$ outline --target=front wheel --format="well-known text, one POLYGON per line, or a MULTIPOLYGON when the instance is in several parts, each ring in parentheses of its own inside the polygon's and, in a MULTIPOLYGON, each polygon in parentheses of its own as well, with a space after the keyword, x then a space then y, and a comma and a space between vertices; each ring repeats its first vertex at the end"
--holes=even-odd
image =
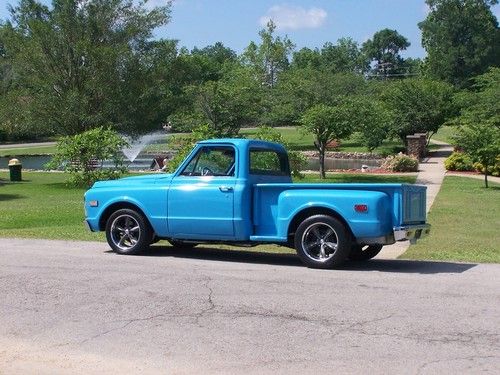
POLYGON ((110 215, 107 221, 106 228, 106 238, 109 245, 115 252, 120 254, 131 255, 139 253, 147 249, 152 241, 154 233, 149 224, 143 215, 132 209, 119 209, 110 215))
POLYGON ((300 258, 308 267, 315 268, 332 268, 337 267, 344 263, 349 253, 351 246, 351 241, 349 233, 344 224, 337 219, 333 217, 325 215, 315 215, 308 218, 301 223, 297 229, 294 239, 295 248, 300 258))
POLYGON ((348 256, 349 260, 358 261, 363 261, 371 259, 380 253, 382 249, 383 245, 353 245, 350 252, 348 256))

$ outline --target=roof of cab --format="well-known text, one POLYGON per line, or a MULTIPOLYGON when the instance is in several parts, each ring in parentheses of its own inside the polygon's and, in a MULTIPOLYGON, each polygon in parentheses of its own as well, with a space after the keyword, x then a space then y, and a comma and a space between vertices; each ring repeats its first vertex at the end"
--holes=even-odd
POLYGON ((222 138, 218 139, 214 139, 204 140, 197 143, 200 144, 204 144, 225 143, 229 143, 234 145, 239 148, 253 147, 257 147, 268 148, 276 150, 285 150, 283 146, 278 143, 260 140, 251 139, 233 138, 222 138))

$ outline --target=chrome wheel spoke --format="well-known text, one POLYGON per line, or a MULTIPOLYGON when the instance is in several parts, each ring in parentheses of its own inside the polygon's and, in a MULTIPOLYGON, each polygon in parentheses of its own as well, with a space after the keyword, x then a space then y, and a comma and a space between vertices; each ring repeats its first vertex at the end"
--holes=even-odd
POLYGON ((321 239, 322 237, 319 230, 317 226, 316 226, 312 228, 312 233, 317 239, 321 239))
POLYGON ((314 260, 323 262, 329 260, 335 253, 338 247, 338 243, 337 234, 333 228, 328 224, 321 222, 312 223, 303 233, 302 238, 302 248, 308 257, 314 260))
POLYGON ((122 235, 118 243, 118 246, 123 246, 127 237, 127 235, 123 235, 123 237, 122 235))
POLYGON ((320 246, 320 251, 319 255, 320 259, 328 258, 327 257, 327 255, 325 251, 325 246, 323 245, 320 246))
POLYGON ((305 248, 308 250, 312 250, 313 248, 318 246, 320 245, 320 241, 313 241, 305 244, 305 248))
POLYGON ((329 238, 334 234, 336 233, 330 228, 327 228, 327 230, 323 238, 325 241, 329 238))
POLYGON ((114 244, 119 248, 123 250, 128 250, 136 245, 139 241, 141 234, 141 229, 139 224, 137 220, 132 216, 124 214, 116 218, 111 225, 111 238, 114 244))
POLYGON ((338 247, 337 243, 331 242, 325 242, 324 245, 334 251, 337 250, 337 245, 338 247))

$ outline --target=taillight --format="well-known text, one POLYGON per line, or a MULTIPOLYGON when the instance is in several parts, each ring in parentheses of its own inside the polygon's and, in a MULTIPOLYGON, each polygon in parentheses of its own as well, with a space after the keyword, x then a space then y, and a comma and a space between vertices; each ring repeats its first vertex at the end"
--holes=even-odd
POLYGON ((360 213, 364 213, 368 212, 368 206, 365 204, 357 204, 353 206, 355 211, 360 213))

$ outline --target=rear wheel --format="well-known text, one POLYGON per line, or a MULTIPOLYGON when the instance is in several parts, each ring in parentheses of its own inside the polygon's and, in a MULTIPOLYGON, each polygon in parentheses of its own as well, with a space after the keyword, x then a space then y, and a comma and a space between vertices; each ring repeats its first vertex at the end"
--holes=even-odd
POLYGON ((363 261, 371 259, 380 253, 382 249, 383 245, 353 245, 350 252, 348 256, 349 260, 358 261, 363 261))
POLYGON ((141 252, 147 249, 153 238, 154 234, 152 229, 147 221, 142 214, 132 209, 121 209, 114 212, 108 219, 106 225, 106 236, 109 246, 116 252, 120 254, 133 255, 141 252))
POLYGON ((315 268, 330 268, 337 267, 344 263, 349 253, 351 246, 350 236, 344 224, 337 219, 326 215, 315 215, 308 218, 301 223, 297 229, 294 240, 295 248, 300 258, 308 267, 315 268))

